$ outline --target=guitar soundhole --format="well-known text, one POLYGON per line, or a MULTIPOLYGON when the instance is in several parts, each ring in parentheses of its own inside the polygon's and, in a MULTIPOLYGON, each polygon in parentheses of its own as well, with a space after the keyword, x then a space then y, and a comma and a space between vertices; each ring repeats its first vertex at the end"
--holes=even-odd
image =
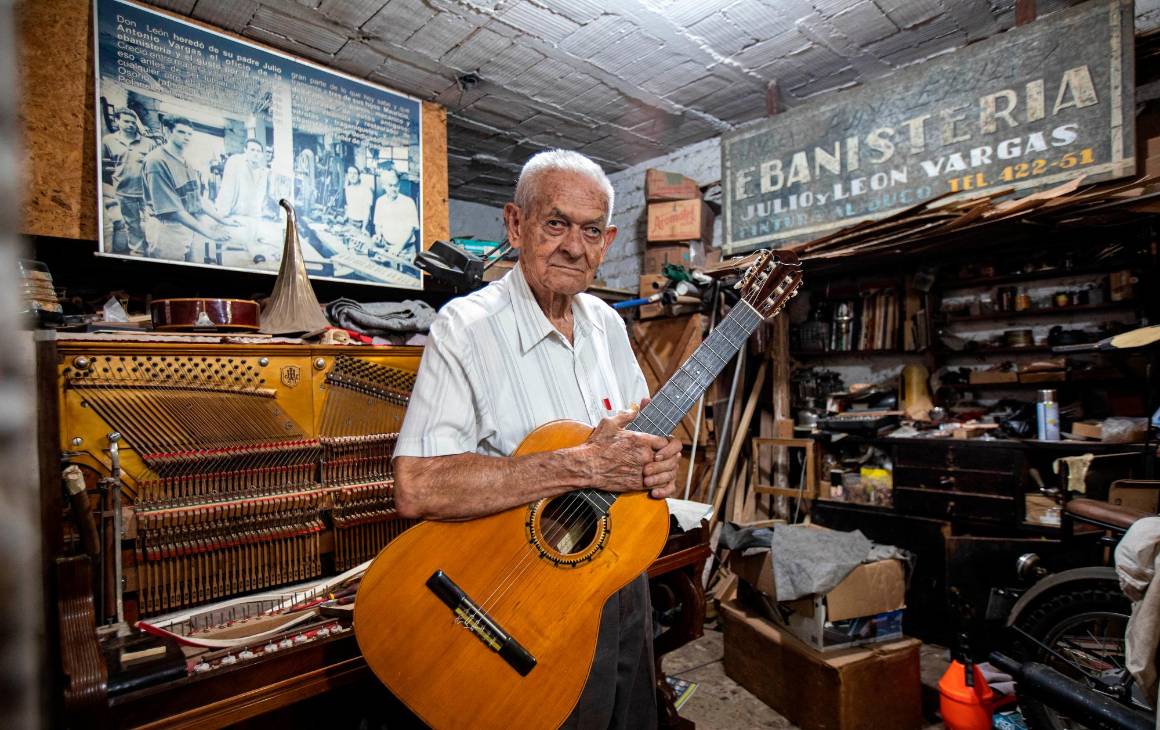
POLYGON ((591 545, 597 536, 599 516, 587 501, 573 494, 567 494, 548 501, 543 507, 540 519, 540 532, 545 545, 563 555, 572 555, 583 551, 591 545))

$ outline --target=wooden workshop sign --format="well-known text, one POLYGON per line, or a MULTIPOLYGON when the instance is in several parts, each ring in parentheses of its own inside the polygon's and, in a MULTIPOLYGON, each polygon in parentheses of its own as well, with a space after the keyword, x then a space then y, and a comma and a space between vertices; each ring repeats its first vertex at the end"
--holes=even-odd
POLYGON ((863 87, 808 104, 726 135, 722 141, 725 253, 730 254, 817 238, 841 227, 883 217, 944 194, 968 197, 1011 188, 1024 192, 1083 175, 1086 183, 1135 174, 1133 8, 1131 0, 1102 0, 1057 13, 949 54, 918 64, 863 87))

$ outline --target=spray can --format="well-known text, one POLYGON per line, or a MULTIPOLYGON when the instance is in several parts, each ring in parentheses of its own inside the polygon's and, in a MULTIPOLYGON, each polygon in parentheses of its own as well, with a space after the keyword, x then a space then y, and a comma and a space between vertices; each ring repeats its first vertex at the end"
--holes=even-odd
POLYGON ((1052 389, 1039 390, 1037 406, 1038 438, 1045 441, 1060 441, 1059 411, 1056 399, 1056 391, 1052 389))

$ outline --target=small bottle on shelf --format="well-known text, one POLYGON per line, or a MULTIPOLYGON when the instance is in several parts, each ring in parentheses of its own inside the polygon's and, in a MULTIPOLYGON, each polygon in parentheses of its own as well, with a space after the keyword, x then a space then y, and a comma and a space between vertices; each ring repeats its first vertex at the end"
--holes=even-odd
POLYGON ((1056 399, 1056 391, 1052 389, 1039 390, 1039 397, 1037 405, 1038 436, 1039 440, 1048 441, 1060 441, 1059 411, 1056 399))
POLYGON ((1015 311, 1026 311, 1031 309, 1031 299, 1025 288, 1020 288, 1015 298, 1015 311))

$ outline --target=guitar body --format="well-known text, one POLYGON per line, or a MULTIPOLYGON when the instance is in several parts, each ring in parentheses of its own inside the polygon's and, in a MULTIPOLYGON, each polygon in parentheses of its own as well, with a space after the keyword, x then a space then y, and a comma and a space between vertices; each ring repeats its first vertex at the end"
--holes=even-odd
MULTIPOLYGON (((388 544, 365 573, 355 603, 354 630, 363 655, 378 679, 433 728, 558 728, 578 702, 594 657, 602 610, 609 597, 643 572, 660 553, 668 536, 667 505, 642 491, 617 495, 584 489, 469 522, 422 522, 388 544)), ((754 253, 738 285, 743 297, 630 424, 633 430, 666 437, 765 318, 777 314, 801 284, 801 267, 792 251, 754 253)), ((579 445, 591 435, 592 427, 573 421, 556 421, 540 427, 526 437, 514 455, 542 452, 579 445)))
POLYGON ((156 300, 150 303, 150 313, 154 329, 158 331, 187 331, 201 329, 213 329, 225 331, 256 331, 259 327, 259 306, 256 301, 233 299, 203 298, 175 298, 156 300))
MULTIPOLYGON (((558 728, 576 705, 593 661, 603 606, 609 597, 643 572, 662 550, 669 529, 667 505, 643 492, 618 495, 605 514, 575 493, 466 522, 422 522, 394 540, 379 554, 364 576, 355 602, 354 629, 363 655, 378 678, 432 728, 558 728), (430 583, 439 570, 472 603, 466 619, 457 619, 444 582, 442 596, 430 583), (495 648, 496 632, 472 631, 466 624, 482 616, 524 651, 516 658, 495 648)), ((583 443, 593 429, 576 421, 556 421, 540 427, 527 436, 514 455, 565 448, 583 443)))

